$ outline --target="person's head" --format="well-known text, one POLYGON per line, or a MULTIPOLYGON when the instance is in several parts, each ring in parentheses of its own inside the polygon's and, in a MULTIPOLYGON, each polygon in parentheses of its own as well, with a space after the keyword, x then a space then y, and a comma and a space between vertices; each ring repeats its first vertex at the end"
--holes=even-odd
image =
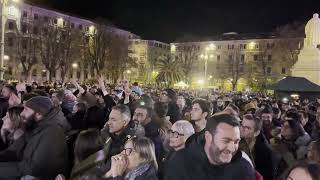
POLYGON ((192 105, 191 116, 191 120, 193 121, 197 121, 204 120, 211 115, 212 111, 212 105, 209 101, 202 99, 197 99, 193 101, 192 105))
POLYGON ((295 141, 298 137, 303 136, 305 132, 303 128, 298 120, 284 120, 281 127, 281 136, 286 140, 295 141))
POLYGON ((9 108, 7 112, 5 117, 3 117, 3 123, 2 128, 3 128, 10 131, 11 132, 13 132, 18 129, 22 128, 22 120, 20 115, 23 110, 23 107, 21 106, 16 106, 9 108))
POLYGON ((150 108, 148 108, 144 106, 139 106, 135 109, 133 117, 133 120, 138 122, 142 125, 144 126, 151 122, 151 119, 153 114, 153 110, 150 108))
POLYGON ((55 107, 59 107, 63 102, 64 96, 64 90, 59 90, 55 92, 54 92, 51 97, 51 98, 53 102, 55 107))
POLYGON ((177 151, 184 148, 185 147, 185 143, 188 138, 195 133, 195 131, 191 123, 185 120, 180 120, 174 123, 169 131, 169 146, 173 148, 176 152, 177 151))
POLYGON ((114 133, 118 135, 122 133, 128 125, 131 119, 131 113, 129 107, 125 105, 120 104, 113 107, 111 113, 110 111, 109 119, 107 123, 109 130, 110 133, 114 133))
POLYGON ((22 98, 22 104, 23 104, 30 99, 37 96, 41 96, 39 94, 33 93, 27 93, 23 95, 22 98))
POLYGON ((300 116, 300 121, 303 127, 307 124, 309 119, 308 115, 306 111, 301 110, 299 111, 298 112, 300 116))
POLYGON ((168 103, 171 102, 176 102, 176 92, 174 90, 170 89, 165 89, 165 90, 161 92, 160 97, 160 102, 168 103))
POLYGON ((158 166, 155 154, 155 148, 153 143, 149 138, 143 137, 133 137, 127 141, 124 147, 124 150, 120 153, 126 156, 128 160, 128 164, 126 172, 130 171, 134 169, 140 165, 144 163, 151 163, 158 170, 158 166))
POLYGON ((307 156, 309 161, 313 161, 319 163, 320 163, 320 141, 319 139, 310 143, 308 148, 308 152, 307 156))
POLYGON ((155 113, 157 114, 159 118, 165 118, 167 116, 168 110, 168 105, 166 103, 160 102, 156 102, 154 106, 155 113))
POLYGON ((271 108, 269 107, 265 107, 261 112, 261 119, 263 123, 264 126, 270 126, 272 123, 273 116, 273 112, 271 108))
POLYGON ((3 87, 1 94, 4 98, 9 99, 9 98, 11 94, 12 93, 16 93, 15 87, 14 87, 10 85, 7 85, 3 87))
POLYGON ((217 113, 209 118, 206 125, 205 140, 205 144, 204 148, 210 163, 213 164, 218 165, 230 163, 232 158, 237 152, 240 140, 240 125, 236 117, 229 114, 223 113, 217 113))
POLYGON ((87 158, 91 155, 102 149, 103 149, 104 143, 99 131, 95 129, 88 129, 90 130, 81 131, 76 140, 74 150, 75 159, 76 163, 79 163, 87 158))
POLYGON ((289 169, 289 170, 285 178, 287 180, 320 180, 320 164, 311 162, 301 162, 289 169))
POLYGON ((217 100, 217 106, 219 107, 223 107, 224 106, 224 102, 222 98, 220 96, 217 100))
POLYGON ((80 112, 86 112, 87 110, 87 105, 85 103, 81 102, 77 103, 73 108, 73 113, 80 112))
POLYGON ((182 96, 178 96, 177 99, 176 103, 180 109, 183 109, 186 105, 186 101, 184 97, 182 96))
POLYGON ((54 108, 53 103, 50 98, 42 96, 38 96, 34 97, 25 102, 23 111, 21 113, 21 118, 22 116, 23 123, 25 123, 26 130, 32 130, 33 126, 39 121, 40 121, 54 108))
POLYGON ((262 127, 262 123, 261 119, 257 118, 256 118, 251 114, 247 114, 243 116, 243 119, 241 123, 241 129, 240 127, 241 133, 241 138, 248 139, 246 140, 251 140, 255 138, 260 134, 262 127))
POLYGON ((272 107, 273 114, 273 118, 278 119, 280 119, 281 115, 281 113, 280 109, 276 107, 272 107))

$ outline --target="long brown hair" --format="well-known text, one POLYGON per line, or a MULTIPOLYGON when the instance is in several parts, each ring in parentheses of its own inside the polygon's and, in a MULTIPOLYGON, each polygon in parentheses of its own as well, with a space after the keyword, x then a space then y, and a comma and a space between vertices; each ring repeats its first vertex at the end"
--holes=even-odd
POLYGON ((8 109, 8 113, 10 121, 12 121, 14 129, 15 130, 22 128, 22 119, 20 115, 24 108, 21 106, 13 106, 8 109))

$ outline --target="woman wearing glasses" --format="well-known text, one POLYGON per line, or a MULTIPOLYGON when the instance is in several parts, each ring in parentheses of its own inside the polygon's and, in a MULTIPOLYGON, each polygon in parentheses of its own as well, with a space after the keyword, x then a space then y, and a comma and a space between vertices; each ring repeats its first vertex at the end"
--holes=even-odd
POLYGON ((126 142, 124 149, 121 153, 111 158, 111 169, 105 174, 105 178, 116 180, 158 180, 157 173, 158 166, 155 155, 155 150, 153 142, 149 139, 144 137, 133 137, 126 142))

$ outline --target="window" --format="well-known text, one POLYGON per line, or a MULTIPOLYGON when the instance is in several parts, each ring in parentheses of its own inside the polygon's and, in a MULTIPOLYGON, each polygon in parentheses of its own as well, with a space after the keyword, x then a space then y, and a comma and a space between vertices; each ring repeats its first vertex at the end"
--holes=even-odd
POLYGON ((23 33, 27 33, 27 25, 25 24, 23 24, 21 28, 21 30, 23 33))
POLYGON ((245 61, 245 55, 243 54, 241 55, 240 64, 243 65, 245 61))
POLYGON ((220 61, 220 57, 221 59, 220 55, 217 55, 217 61, 220 61))
POLYGON ((233 45, 228 45, 228 49, 234 49, 234 45, 232 44, 233 45))
POLYGON ((14 30, 14 22, 9 22, 8 25, 9 30, 14 30))
POLYGON ((57 24, 58 20, 57 19, 53 19, 55 20, 53 21, 55 25, 57 24))
POLYGON ((222 47, 223 46, 219 45, 218 44, 217 49, 221 49, 222 47))
POLYGON ((286 74, 286 68, 282 68, 282 74, 286 74))
POLYGON ((33 27, 33 34, 38 35, 39 31, 38 27, 34 26, 36 27, 33 27))
POLYGON ((71 23, 71 28, 74 29, 75 25, 74 23, 71 23))
POLYGON ((8 46, 11 47, 14 45, 13 41, 13 37, 8 37, 8 46))
POLYGON ((66 25, 66 21, 63 21, 63 27, 67 26, 66 25))
POLYGON ((274 48, 274 43, 267 43, 267 49, 271 49, 274 48))
POLYGON ((28 15, 27 11, 23 11, 23 17, 25 17, 25 19, 28 15))
POLYGON ((34 20, 38 20, 39 17, 38 14, 35 13, 34 16, 34 20))
POLYGON ((234 45, 231 45, 231 49, 234 49, 234 45))
POLYGON ((48 28, 43 28, 43 34, 46 35, 48 34, 48 28))
POLYGON ((231 55, 229 55, 229 60, 233 60, 233 56, 231 55))
POLYGON ((259 44, 255 44, 255 49, 259 49, 259 44))
POLYGON ((247 45, 245 44, 243 44, 243 49, 246 49, 247 47, 247 45))
POLYGON ((272 61, 272 55, 268 55, 268 61, 272 61))
POLYGON ((27 40, 22 40, 22 49, 27 49, 27 40))
POLYGON ((83 25, 79 25, 78 28, 81 30, 83 30, 83 25))
POLYGON ((240 49, 243 49, 243 44, 240 44, 240 49))
POLYGON ((48 16, 44 16, 44 20, 45 22, 49 22, 49 17, 48 16))
POLYGON ((267 74, 271 74, 271 67, 267 67, 267 74))
POLYGON ((258 55, 254 55, 254 59, 253 57, 254 61, 256 61, 258 60, 258 55))

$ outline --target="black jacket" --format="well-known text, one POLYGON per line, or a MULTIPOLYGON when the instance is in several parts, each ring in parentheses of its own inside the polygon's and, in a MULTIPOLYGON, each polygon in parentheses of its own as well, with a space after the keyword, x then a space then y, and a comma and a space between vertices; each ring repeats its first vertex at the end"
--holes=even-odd
POLYGON ((0 117, 1 119, 5 116, 7 111, 9 107, 8 99, 4 98, 5 97, 0 97, 0 117))
POLYGON ((170 116, 170 121, 173 125, 176 121, 181 120, 182 117, 179 111, 179 109, 176 103, 170 102, 168 105, 168 111, 167 116, 170 116))
MULTIPOLYGON (((62 129, 57 123, 56 117, 56 113, 52 111, 41 121, 37 125, 31 132, 27 132, 22 136, 25 143, 25 145, 22 150, 22 156, 21 160, 8 162, 0 162, 0 179, 6 179, 4 178, 15 179, 25 175, 29 175, 34 176, 41 179, 53 179, 59 174, 64 174, 67 168, 68 158, 66 140, 64 133, 62 129)), ((11 149, 8 153, 15 154, 15 149, 11 149)), ((21 150, 21 146, 17 146, 17 151, 21 150)))
POLYGON ((249 162, 242 157, 242 152, 238 151, 234 156, 231 162, 227 164, 218 166, 210 164, 204 150, 204 138, 201 143, 192 143, 189 147, 177 152, 173 158, 169 162, 165 170, 165 180, 234 180, 238 179, 245 180, 256 180, 255 171, 252 167, 249 162))
POLYGON ((263 176, 265 180, 275 180, 277 176, 279 164, 281 159, 281 157, 274 152, 271 148, 268 142, 262 133, 259 133, 261 134, 257 136, 253 151, 251 152, 248 145, 247 144, 244 140, 241 140, 240 145, 240 149, 248 154, 250 158, 255 165, 256 170, 263 176))

